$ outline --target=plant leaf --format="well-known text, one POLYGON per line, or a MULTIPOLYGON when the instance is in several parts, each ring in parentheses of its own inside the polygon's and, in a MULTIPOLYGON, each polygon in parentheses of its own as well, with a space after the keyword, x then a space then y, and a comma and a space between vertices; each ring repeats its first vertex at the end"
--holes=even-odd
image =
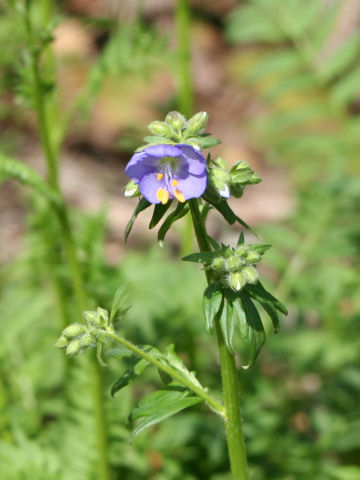
POLYGON ((133 381, 146 369, 149 364, 146 360, 142 358, 140 359, 133 354, 130 358, 131 363, 129 367, 118 379, 111 387, 111 395, 113 396, 120 390, 128 385, 133 381))
POLYGON ((143 211, 151 205, 144 197, 142 197, 137 205, 131 218, 126 227, 125 232, 125 242, 127 242, 128 237, 130 233, 135 220, 139 213, 143 211))
POLYGON ((189 207, 187 203, 181 203, 179 202, 175 210, 171 213, 169 215, 165 220, 161 227, 160 228, 158 234, 158 240, 161 246, 162 246, 163 242, 168 231, 175 222, 185 216, 189 210, 189 207))
POLYGON ((203 300, 203 311, 206 323, 206 328, 209 333, 213 333, 215 326, 215 319, 221 308, 222 303, 223 295, 221 288, 221 283, 217 282, 209 285, 206 289, 204 293, 203 300))
POLYGON ((202 150, 203 149, 210 148, 217 145, 222 143, 221 140, 215 137, 210 136, 208 137, 196 137, 196 142, 198 142, 202 150))
POLYGON ((115 317, 119 317, 124 315, 128 310, 131 307, 125 305, 127 302, 127 287, 123 284, 116 292, 112 302, 109 321, 111 325, 115 318, 115 317))
POLYGON ((13 178, 19 181, 23 184, 31 187, 46 197, 47 199, 56 204, 60 203, 60 198, 48 185, 35 170, 20 161, 14 160, 5 156, 0 153, 0 174, 2 179, 13 178))
POLYGON ((186 261, 198 263, 210 264, 217 254, 217 252, 198 252, 196 253, 190 254, 182 258, 183 261, 186 261))
POLYGON ((260 302, 265 302, 273 306, 277 310, 285 315, 289 314, 288 313, 287 308, 277 299, 266 290, 261 283, 262 282, 258 282, 252 285, 248 284, 245 287, 245 289, 252 298, 260 302))
POLYGON ((240 336, 244 346, 243 357, 246 361, 242 368, 247 368, 253 364, 259 353, 265 341, 266 337, 259 313, 249 296, 244 292, 240 292, 240 294, 233 303, 234 307, 234 312, 236 315, 239 327, 240 336))
POLYGON ((162 203, 158 204, 156 204, 153 213, 149 226, 150 229, 154 228, 162 218, 171 205, 173 200, 169 200, 164 206, 162 203))
POLYGON ((274 329, 274 333, 278 332, 280 328, 280 323, 278 314, 276 310, 272 305, 272 304, 262 301, 258 300, 258 301, 263 308, 267 313, 272 321, 272 322, 274 329))
POLYGON ((132 439, 146 429, 164 420, 186 408, 201 402, 203 400, 198 397, 191 397, 187 396, 189 391, 174 383, 172 383, 165 389, 157 391, 145 398, 132 412, 130 418, 134 420, 141 417, 145 417, 145 419, 139 423, 132 433, 131 438, 132 439))
POLYGON ((229 351, 233 354, 235 353, 234 343, 235 323, 235 318, 233 314, 233 305, 231 301, 228 297, 224 297, 224 302, 219 321, 220 326, 225 343, 229 351))

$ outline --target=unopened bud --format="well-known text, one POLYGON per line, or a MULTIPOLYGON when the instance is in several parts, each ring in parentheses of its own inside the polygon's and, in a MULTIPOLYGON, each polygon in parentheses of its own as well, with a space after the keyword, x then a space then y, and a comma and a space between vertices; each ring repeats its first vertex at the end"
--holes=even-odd
POLYGON ((174 131, 169 124, 164 122, 158 121, 152 121, 148 126, 148 128, 153 135, 168 137, 174 134, 174 131))
POLYGON ((185 128, 186 124, 186 120, 184 116, 178 112, 177 111, 174 111, 170 112, 166 115, 165 122, 169 125, 177 132, 181 132, 183 128, 185 128))
POLYGON ((260 261, 261 259, 261 255, 258 253, 252 250, 250 250, 246 255, 246 261, 250 263, 256 263, 260 261))
POLYGON ((126 186, 124 189, 124 193, 125 197, 135 197, 140 195, 138 184, 135 184, 135 183, 132 179, 126 186))
POLYGON ((63 334, 65 337, 70 339, 75 337, 84 332, 86 328, 84 325, 77 323, 75 323, 70 325, 63 330, 63 334))
POLYGON ((98 313, 94 311, 84 311, 83 313, 83 317, 87 324, 92 325, 99 325, 100 323, 100 321, 98 313))
POLYGON ((97 315, 101 325, 106 325, 108 324, 109 316, 108 311, 100 307, 98 307, 97 310, 97 315))
POLYGON ((235 253, 236 255, 240 257, 245 257, 248 251, 248 247, 244 245, 240 245, 236 248, 235 253))
POLYGON ((69 342, 68 338, 63 335, 61 335, 56 342, 54 346, 58 348, 63 348, 67 347, 67 346, 69 342))
POLYGON ((238 291, 245 285, 246 281, 242 272, 232 272, 228 277, 228 283, 231 289, 235 291, 238 291))
POLYGON ((73 356, 79 353, 81 349, 80 342, 80 340, 78 339, 73 339, 68 345, 66 349, 66 354, 69 356, 73 356))
POLYGON ((226 170, 216 167, 211 167, 209 173, 209 180, 212 186, 214 187, 218 194, 224 198, 229 198, 230 192, 228 184, 230 179, 229 174, 226 170))
POLYGON ((235 271, 239 269, 242 266, 243 262, 238 256, 232 256, 228 258, 227 263, 227 267, 229 271, 235 271))
POLYGON ((243 268, 242 272, 245 278, 247 283, 252 284, 256 283, 257 282, 259 277, 258 274, 257 270, 253 267, 252 266, 248 266, 244 268, 243 268))
POLYGON ((261 178, 258 174, 254 172, 250 179, 249 180, 249 184, 256 184, 261 182, 262 180, 261 178))
POLYGON ((214 270, 219 270, 224 269, 226 265, 225 261, 223 257, 218 257, 214 258, 211 264, 211 268, 214 270))
POLYGON ((214 162, 214 163, 217 167, 227 171, 228 170, 228 166, 226 161, 221 157, 218 157, 214 162))
POLYGON ((82 348, 87 348, 91 346, 95 346, 96 343, 94 337, 88 333, 85 333, 79 340, 79 346, 82 350, 82 348))
POLYGON ((260 177, 255 173, 248 163, 244 162, 238 162, 231 168, 230 172, 231 180, 231 184, 240 184, 245 185, 251 182, 252 177, 255 175, 260 181, 260 177))
POLYGON ((187 136, 191 136, 203 132, 207 124, 208 120, 208 114, 205 112, 200 112, 196 114, 188 121, 186 132, 187 136))

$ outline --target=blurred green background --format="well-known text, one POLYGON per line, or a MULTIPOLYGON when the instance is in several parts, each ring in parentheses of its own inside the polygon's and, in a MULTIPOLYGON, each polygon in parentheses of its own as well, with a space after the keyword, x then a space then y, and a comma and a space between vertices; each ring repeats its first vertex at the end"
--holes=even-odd
MULTIPOLYGON (((356 0, 193 0, 191 4, 191 64, 194 111, 204 110, 210 114, 209 130, 224 142, 213 150, 231 164, 244 159, 264 178, 260 185, 249 187, 243 198, 232 203, 235 212, 259 232, 261 240, 274 246, 266 255, 262 273, 271 289, 290 309, 278 336, 270 335, 255 367, 239 373, 243 394, 242 403, 252 480, 360 480, 360 337, 359 333, 360 167, 360 2, 356 0)), ((56 67, 56 92, 60 106, 59 116, 70 124, 61 157, 61 185, 70 206, 87 292, 93 304, 108 307, 118 286, 128 282, 132 306, 120 330, 136 344, 153 344, 162 349, 171 342, 189 368, 197 371, 201 382, 220 392, 216 341, 205 330, 200 306, 204 283, 203 273, 179 260, 181 228, 171 232, 163 250, 156 243, 156 233, 147 229, 148 216, 139 217, 126 248, 123 242, 123 230, 137 201, 123 198, 124 167, 134 149, 140 145, 148 123, 179 107, 181 57, 176 54, 175 1, 66 0, 55 2, 54 59, 56 67)), ((53 252, 61 249, 57 224, 35 193, 4 177, 0 181, 0 480, 95 480, 93 419, 85 359, 74 358, 71 377, 66 376, 64 355, 52 347, 63 327, 49 275, 51 269, 68 287, 68 310, 72 311, 68 269, 54 260, 53 252)), ((113 357, 104 371, 110 458, 114 480, 230 480, 222 422, 199 405, 145 432, 130 445, 129 411, 144 393, 152 391, 160 382, 155 372, 110 398, 110 386, 125 366, 113 357)), ((25 41, 21 23, 6 1, 0 2, 0 122, 1 128, 0 151, 45 172, 23 59, 25 41)), ((238 235, 214 215, 208 225, 214 237, 231 243, 238 235)), ((49 1, 34 2, 34 20, 49 19, 49 1)))

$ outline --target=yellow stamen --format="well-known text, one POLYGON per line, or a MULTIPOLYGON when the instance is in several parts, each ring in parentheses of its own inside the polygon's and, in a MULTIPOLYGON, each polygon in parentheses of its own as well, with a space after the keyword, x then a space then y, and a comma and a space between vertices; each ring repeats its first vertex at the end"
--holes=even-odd
POLYGON ((175 189, 174 193, 176 198, 179 202, 184 203, 186 200, 183 194, 179 189, 175 189))
POLYGON ((178 180, 174 179, 172 180, 172 184, 175 188, 177 186, 178 182, 178 180))
POLYGON ((162 173, 157 173, 157 180, 159 181, 163 178, 164 174, 162 173))
POLYGON ((166 204, 169 199, 169 193, 167 190, 160 188, 159 188, 157 192, 157 197, 158 199, 162 204, 166 204))

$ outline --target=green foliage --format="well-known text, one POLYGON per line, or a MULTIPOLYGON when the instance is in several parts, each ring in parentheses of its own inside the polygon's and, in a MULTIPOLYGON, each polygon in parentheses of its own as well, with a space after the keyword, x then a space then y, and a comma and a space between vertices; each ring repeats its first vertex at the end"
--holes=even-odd
POLYGON ((26 186, 30 186, 43 195, 50 201, 56 205, 60 201, 56 193, 53 192, 45 181, 40 176, 36 171, 22 162, 14 160, 5 156, 0 153, 0 184, 8 179, 15 179, 26 186))
POLYGON ((337 14, 342 5, 339 1, 328 3, 309 0, 305 9, 303 0, 284 2, 280 0, 251 0, 237 9, 228 17, 227 34, 230 41, 240 45, 251 45, 251 49, 245 49, 240 53, 233 68, 234 74, 240 76, 263 101, 266 107, 261 115, 252 124, 251 135, 265 147, 270 157, 278 160, 284 158, 291 160, 302 180, 313 175, 317 166, 317 172, 324 171, 323 163, 327 164, 326 170, 334 169, 334 161, 340 159, 353 169, 357 169, 358 143, 360 128, 358 116, 351 113, 351 107, 356 103, 359 94, 357 78, 360 41, 358 31, 348 38, 331 53, 327 53, 326 46, 332 37, 337 14), (312 158, 311 168, 304 158, 312 158))

